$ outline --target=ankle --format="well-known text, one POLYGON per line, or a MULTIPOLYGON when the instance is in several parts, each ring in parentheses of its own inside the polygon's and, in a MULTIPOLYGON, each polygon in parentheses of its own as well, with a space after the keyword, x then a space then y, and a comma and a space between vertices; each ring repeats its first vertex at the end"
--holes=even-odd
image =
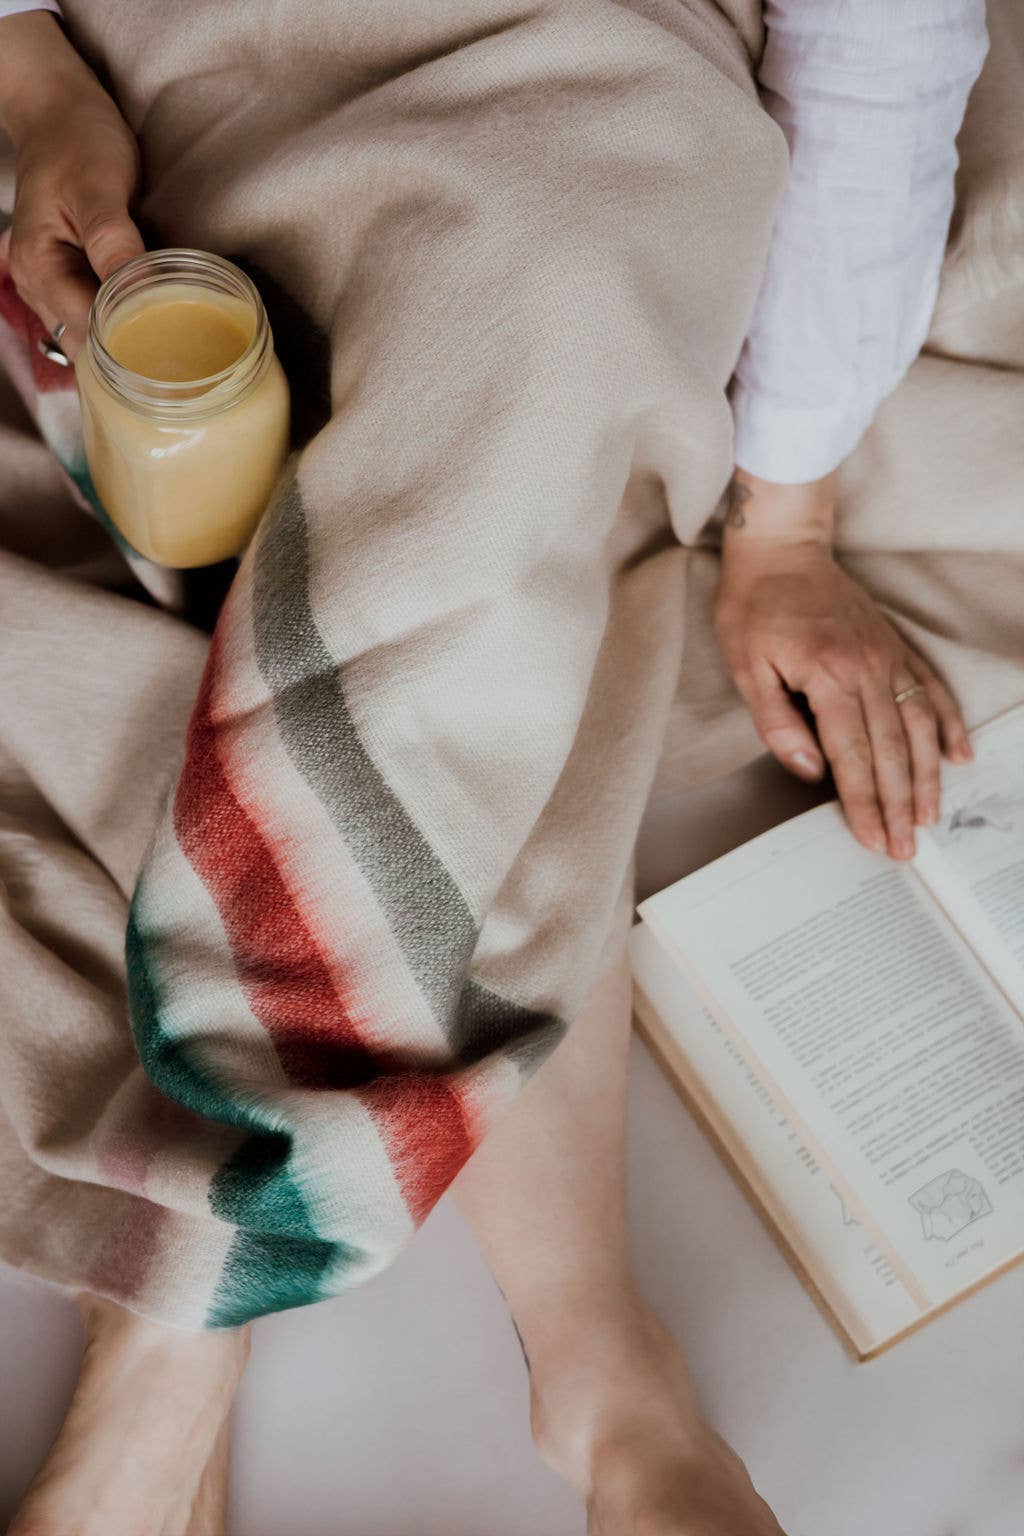
POLYGON ((632 1456, 632 1445, 651 1435, 676 1442, 682 1454, 699 1441, 703 1426, 679 1344, 633 1289, 602 1314, 576 1315, 549 1349, 531 1360, 531 1427, 535 1444, 543 1460, 587 1499, 593 1486, 596 1468, 632 1456))

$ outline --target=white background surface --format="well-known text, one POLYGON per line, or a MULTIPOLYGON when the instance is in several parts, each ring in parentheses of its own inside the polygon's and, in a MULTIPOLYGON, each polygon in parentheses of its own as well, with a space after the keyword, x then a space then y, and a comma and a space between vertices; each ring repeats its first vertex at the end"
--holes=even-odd
MULTIPOLYGON (((635 1042, 631 1067, 630 1208, 644 1290, 686 1346, 706 1411, 741 1452, 789 1536, 1021 1536, 1024 1531, 1024 1268, 1018 1268, 868 1366, 852 1364, 643 1047, 635 1042)), ((395 1269, 350 1297, 262 1321, 236 1413, 233 1536, 582 1536, 585 1522, 573 1496, 536 1459, 529 1440, 526 1372, 500 1296, 456 1210, 446 1200, 395 1269)), ((59 1422, 72 1385, 78 1352, 77 1315, 70 1303, 22 1278, 0 1274, 0 1524, 10 1514, 59 1422)), ((744 825, 732 814, 705 826, 706 849, 687 839, 690 865, 720 850, 723 825, 733 843, 759 829, 756 795, 744 825)), ((680 808, 661 808, 647 834, 651 850, 671 848, 680 808)), ((681 871, 661 868, 650 877, 658 883, 681 871)))

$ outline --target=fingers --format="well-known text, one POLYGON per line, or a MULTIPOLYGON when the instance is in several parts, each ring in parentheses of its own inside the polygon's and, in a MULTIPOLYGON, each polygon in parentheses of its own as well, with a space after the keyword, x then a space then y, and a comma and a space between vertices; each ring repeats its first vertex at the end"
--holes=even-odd
POLYGON ((879 852, 887 849, 887 836, 876 785, 873 748, 860 698, 857 694, 844 691, 831 680, 814 682, 808 695, 815 717, 822 746, 829 762, 848 823, 853 834, 864 847, 879 852))
POLYGON ((941 799, 941 755, 943 747, 951 760, 964 763, 974 755, 961 713, 951 694, 921 658, 909 653, 892 672, 889 690, 878 689, 865 704, 875 756, 875 774, 889 836, 889 850, 896 858, 912 857, 914 846, 912 826, 908 828, 908 809, 917 826, 932 826, 939 820, 941 799), (908 808, 908 773, 911 803, 908 808))
POLYGON ((921 659, 913 656, 910 660, 910 669, 915 680, 924 686, 927 698, 937 718, 943 751, 951 760, 958 763, 966 763, 972 760, 974 753, 960 709, 949 690, 921 659))
POLYGON ((11 269, 20 295, 52 334, 61 323, 67 327, 61 338, 61 348, 73 359, 85 340, 95 285, 85 273, 81 255, 71 247, 48 241, 27 243, 27 248, 16 239, 12 243, 11 269))
POLYGON ((856 692, 843 690, 833 679, 823 678, 810 685, 809 700, 815 715, 821 748, 773 667, 757 663, 749 670, 736 669, 736 679, 763 743, 783 765, 805 780, 816 781, 824 771, 822 748, 835 776, 837 790, 850 826, 860 843, 873 851, 888 851, 894 858, 909 859, 914 855, 915 795, 915 762, 920 763, 922 806, 938 808, 938 748, 931 708, 926 701, 914 717, 915 740, 912 748, 890 690, 879 685, 863 700, 856 692), (930 747, 926 732, 932 721, 930 747))
MULTIPOLYGON (((891 693, 895 698, 916 685, 920 691, 911 693, 896 706, 910 761, 915 822, 921 826, 933 825, 939 820, 941 797, 941 754, 943 747, 951 760, 963 763, 972 759, 973 752, 962 716, 952 696, 923 660, 908 655, 906 665, 893 673, 891 693)), ((887 810, 886 817, 892 838, 893 830, 887 810)))
POLYGON ((909 751, 913 784, 914 818, 918 826, 933 826, 939 821, 941 794, 940 762, 941 758, 937 717, 925 693, 906 700, 899 707, 909 751))
POLYGON ((824 752, 830 766, 849 827, 859 843, 875 852, 883 852, 886 847, 886 833, 875 787, 875 776, 867 727, 857 694, 846 693, 831 682, 814 681, 808 693, 824 752))
POLYGON ((934 716, 924 694, 916 695, 897 706, 893 687, 874 681, 863 689, 863 710, 871 747, 876 790, 886 828, 888 852, 896 859, 910 859, 915 853, 914 826, 937 818, 939 794, 939 752, 934 716))
POLYGON ((119 267, 144 251, 144 243, 123 202, 109 192, 85 187, 76 200, 76 207, 68 209, 72 222, 59 224, 48 209, 19 219, 17 208, 10 248, 11 271, 20 296, 35 311, 51 333, 61 324, 65 327, 60 346, 73 359, 86 339, 90 310, 97 284, 119 267))
POLYGON ((940 736, 953 760, 968 761, 972 751, 960 713, 950 694, 920 658, 908 657, 885 683, 877 675, 861 685, 859 697, 834 686, 818 684, 809 694, 819 731, 851 829, 866 848, 885 849, 895 859, 908 860, 915 854, 915 827, 933 825, 938 821, 941 801, 940 736), (922 689, 896 703, 894 698, 916 684, 922 689))
POLYGON ((813 732, 794 705, 781 679, 769 664, 758 662, 750 672, 737 670, 736 682, 746 702, 761 740, 782 765, 804 780, 815 781, 823 777, 824 761, 813 732))

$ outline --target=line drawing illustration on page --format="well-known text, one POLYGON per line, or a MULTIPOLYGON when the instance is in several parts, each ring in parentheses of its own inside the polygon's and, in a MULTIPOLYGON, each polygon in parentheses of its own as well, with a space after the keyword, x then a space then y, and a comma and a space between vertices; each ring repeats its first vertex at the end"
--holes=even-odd
POLYGON ((943 817, 933 833, 940 846, 956 843, 964 835, 986 830, 993 832, 1006 833, 1014 831, 1016 824, 1015 815, 1021 811, 1021 803, 1018 797, 1008 794, 992 793, 981 797, 972 797, 943 817))
POLYGON ((981 1183, 976 1179, 955 1168, 933 1178, 907 1198, 910 1204, 920 1216, 923 1235, 927 1240, 949 1241, 974 1222, 993 1212, 993 1207, 981 1183))

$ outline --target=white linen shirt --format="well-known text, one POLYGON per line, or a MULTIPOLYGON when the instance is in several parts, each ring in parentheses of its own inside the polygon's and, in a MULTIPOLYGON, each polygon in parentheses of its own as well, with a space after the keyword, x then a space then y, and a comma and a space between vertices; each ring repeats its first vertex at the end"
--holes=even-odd
MULTIPOLYGON (((858 442, 883 398, 896 386, 927 337, 953 203, 957 132, 987 49, 984 0, 765 0, 767 41, 758 76, 766 109, 781 126, 790 148, 790 172, 777 215, 759 296, 732 385, 736 463, 764 479, 796 483, 816 479, 836 467, 858 442)), ((0 17, 34 9, 60 10, 56 0, 0 0, 0 17)))
POLYGON ((927 338, 953 204, 957 136, 970 92, 987 51, 984 0, 769 0, 765 7, 767 39, 759 76, 765 107, 781 126, 790 148, 790 172, 776 218, 762 284, 732 387, 736 464, 767 480, 797 484, 818 478, 836 467, 856 445, 883 399, 899 382, 927 338))
POLYGON ((60 8, 58 0, 0 0, 0 18, 33 10, 47 10, 60 15, 60 8))

